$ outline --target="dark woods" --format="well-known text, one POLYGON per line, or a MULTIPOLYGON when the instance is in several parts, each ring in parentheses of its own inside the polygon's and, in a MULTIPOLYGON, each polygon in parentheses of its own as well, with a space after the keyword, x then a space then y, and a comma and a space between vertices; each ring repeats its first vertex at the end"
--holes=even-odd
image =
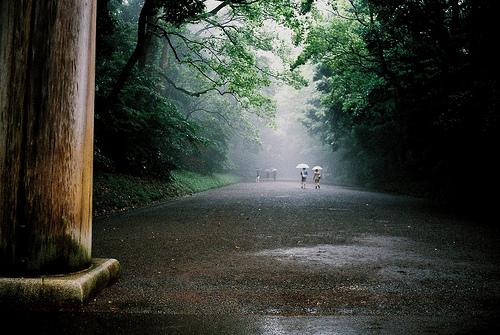
POLYGON ((362 184, 390 189, 404 189, 408 192, 429 195, 460 204, 488 206, 491 202, 489 191, 499 172, 495 156, 498 151, 498 60, 492 46, 496 38, 494 1, 475 0, 408 0, 404 1, 350 0, 343 7, 334 5, 328 24, 314 27, 306 44, 306 50, 299 60, 313 59, 320 66, 317 72, 318 88, 322 91, 324 114, 318 113, 318 107, 310 108, 307 124, 327 141, 340 155, 339 171, 346 179, 362 184), (324 45, 317 38, 330 41, 324 45))
POLYGON ((274 113, 274 106, 271 99, 263 94, 263 89, 270 85, 270 77, 285 79, 291 76, 279 73, 270 68, 257 52, 272 52, 274 39, 261 29, 263 20, 275 18, 289 25, 296 21, 293 10, 283 10, 283 0, 263 1, 230 0, 212 2, 208 8, 205 0, 169 1, 165 0, 98 0, 97 37, 95 148, 95 161, 97 170, 113 170, 130 174, 167 176, 172 169, 182 169, 204 173, 224 170, 231 166, 228 156, 232 139, 252 143, 256 142, 255 131, 251 118, 270 120, 274 113))
POLYGON ((200 124, 190 119, 176 106, 171 89, 162 76, 168 69, 172 61, 169 54, 164 51, 164 44, 155 27, 161 24, 177 27, 194 16, 200 14, 204 8, 203 1, 163 1, 157 0, 129 1, 125 4, 116 0, 99 0, 97 22, 96 98, 95 123, 95 166, 98 171, 113 171, 136 175, 168 176, 169 171, 177 167, 187 168, 193 171, 209 172, 220 169, 225 160, 225 147, 226 135, 215 126, 209 130, 200 129, 200 124))
POLYGON ((246 47, 272 49, 272 42, 255 37, 250 30, 225 28, 210 18, 228 9, 247 22, 262 20, 259 15, 271 13, 295 32, 294 40, 305 47, 290 71, 308 62, 316 65, 315 83, 322 96, 308 107, 304 123, 313 135, 321 138, 331 147, 335 163, 334 177, 340 182, 430 196, 453 203, 489 206, 487 192, 499 173, 496 157, 498 139, 498 61, 495 49, 496 40, 495 1, 481 0, 370 0, 302 1, 294 11, 288 9, 294 1, 222 1, 208 13, 203 0, 167 1, 154 0, 138 1, 98 0, 95 144, 95 161, 97 170, 114 170, 133 174, 164 175, 176 167, 205 173, 227 168, 231 136, 244 133, 253 134, 251 128, 240 129, 246 119, 236 110, 243 96, 260 108, 269 101, 253 94, 269 84, 269 72, 261 69, 246 47), (185 29, 185 25, 201 23, 220 29, 225 44, 215 45, 215 39, 205 39, 185 29), (196 77, 175 64, 187 64, 198 73, 196 77), (300 21, 297 16, 306 17, 306 21, 300 21))

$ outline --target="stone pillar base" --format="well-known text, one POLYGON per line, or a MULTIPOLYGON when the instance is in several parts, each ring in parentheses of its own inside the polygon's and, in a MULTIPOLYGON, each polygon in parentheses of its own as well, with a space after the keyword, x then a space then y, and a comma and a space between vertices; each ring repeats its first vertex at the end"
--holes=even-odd
POLYGON ((87 269, 79 272, 60 275, 51 275, 27 278, 21 277, 0 277, 0 307, 12 306, 53 307, 83 305, 88 299, 113 282, 117 280, 120 274, 120 265, 118 261, 114 259, 108 259, 96 258, 92 260, 92 265, 87 269))

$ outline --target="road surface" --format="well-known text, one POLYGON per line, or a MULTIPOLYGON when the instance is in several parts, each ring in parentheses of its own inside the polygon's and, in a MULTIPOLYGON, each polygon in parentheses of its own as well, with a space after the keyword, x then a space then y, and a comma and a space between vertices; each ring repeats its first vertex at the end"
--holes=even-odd
POLYGON ((8 318, 13 323, 36 324, 40 333, 105 334, 452 334, 494 333, 500 313, 499 227, 482 225, 441 212, 420 199, 325 185, 318 191, 311 185, 303 191, 298 182, 264 182, 260 183, 242 183, 198 194, 162 204, 96 219, 93 230, 93 257, 115 257, 122 265, 122 275, 119 281, 106 289, 82 309, 63 309, 57 312, 12 313, 8 318))

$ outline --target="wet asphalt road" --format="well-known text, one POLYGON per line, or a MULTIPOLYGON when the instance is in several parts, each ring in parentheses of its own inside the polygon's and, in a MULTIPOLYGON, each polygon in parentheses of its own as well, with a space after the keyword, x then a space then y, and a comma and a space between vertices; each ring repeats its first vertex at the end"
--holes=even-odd
POLYGON ((500 229, 476 223, 438 211, 419 199, 325 185, 318 191, 311 185, 303 191, 297 182, 263 182, 238 184, 146 208, 94 219, 93 232, 93 256, 118 258, 122 266, 122 275, 119 281, 102 292, 83 308, 46 312, 13 313, 7 318, 13 323, 38 325, 38 333, 108 334, 455 334, 496 333, 500 312, 500 229))

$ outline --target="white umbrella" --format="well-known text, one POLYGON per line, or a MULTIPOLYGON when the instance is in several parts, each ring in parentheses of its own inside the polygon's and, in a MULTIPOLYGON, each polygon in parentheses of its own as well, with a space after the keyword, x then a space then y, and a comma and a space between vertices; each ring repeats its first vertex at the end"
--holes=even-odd
POLYGON ((301 163, 297 165, 296 168, 309 168, 309 167, 308 165, 304 163, 301 163))
POLYGON ((321 170, 324 169, 320 166, 315 166, 311 169, 314 170, 321 170))

